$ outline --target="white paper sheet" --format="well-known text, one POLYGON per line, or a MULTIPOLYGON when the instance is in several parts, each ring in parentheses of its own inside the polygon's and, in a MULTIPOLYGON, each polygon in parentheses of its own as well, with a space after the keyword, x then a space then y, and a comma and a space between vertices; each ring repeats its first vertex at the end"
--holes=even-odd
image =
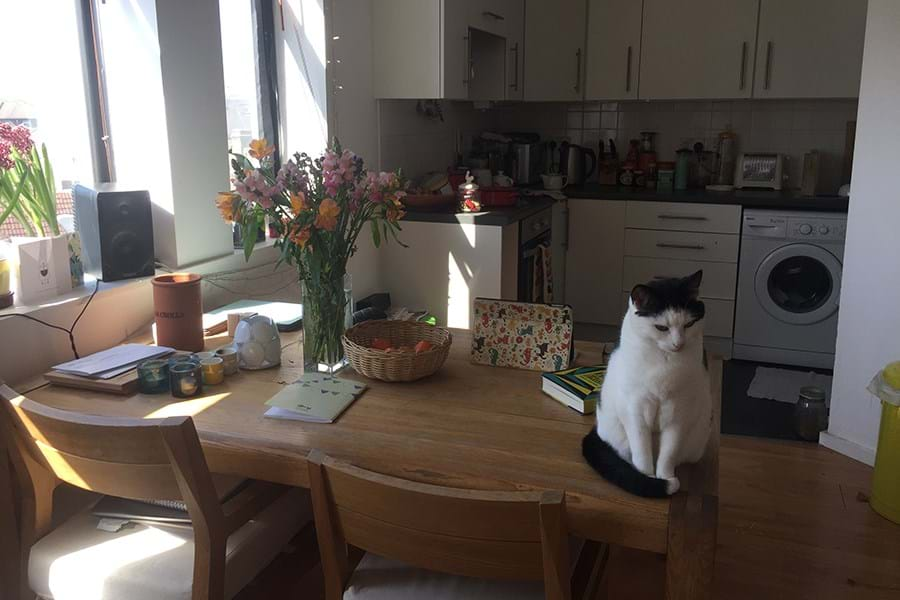
POLYGON ((61 372, 88 377, 107 379, 123 373, 142 361, 166 355, 172 353, 174 349, 161 346, 151 346, 140 344, 125 344, 75 360, 56 365, 52 368, 61 372))
POLYGON ((771 399, 784 403, 797 404, 799 393, 801 387, 810 385, 818 387, 825 391, 826 399, 826 405, 830 405, 832 377, 818 373, 766 367, 757 367, 754 377, 747 391, 748 396, 756 398, 771 399))

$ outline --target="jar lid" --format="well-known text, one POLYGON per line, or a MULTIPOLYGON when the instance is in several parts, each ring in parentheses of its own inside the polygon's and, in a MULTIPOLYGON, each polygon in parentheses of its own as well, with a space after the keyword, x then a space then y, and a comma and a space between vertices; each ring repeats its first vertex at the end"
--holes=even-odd
POLYGON ((459 185, 459 190, 463 192, 474 191, 479 189, 479 187, 474 181, 474 177, 470 173, 470 171, 466 171, 465 182, 459 185))
POLYGON ((675 163, 672 161, 661 161, 657 163, 658 170, 673 170, 675 167, 675 163))
POLYGON ((823 389, 816 386, 804 386, 800 388, 799 396, 804 399, 814 401, 824 402, 826 397, 825 392, 823 389))

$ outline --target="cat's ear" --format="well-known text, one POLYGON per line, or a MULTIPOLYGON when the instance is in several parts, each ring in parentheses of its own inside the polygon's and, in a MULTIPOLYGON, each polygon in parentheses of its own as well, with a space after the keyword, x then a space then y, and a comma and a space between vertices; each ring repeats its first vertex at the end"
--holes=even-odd
POLYGON ((697 272, 683 279, 683 284, 688 291, 689 295, 692 299, 697 299, 699 296, 700 285, 702 280, 703 270, 698 270, 697 272))
POLYGON ((631 292, 631 300, 635 308, 638 313, 647 312, 652 302, 654 297, 652 289, 648 285, 639 284, 634 287, 631 292))

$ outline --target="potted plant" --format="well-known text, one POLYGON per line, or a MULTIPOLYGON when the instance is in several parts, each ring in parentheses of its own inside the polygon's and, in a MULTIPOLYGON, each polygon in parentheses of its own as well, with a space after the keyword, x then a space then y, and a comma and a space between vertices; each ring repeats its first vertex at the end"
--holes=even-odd
POLYGON ((15 218, 26 231, 26 237, 12 240, 11 254, 16 266, 20 300, 26 302, 43 299, 83 284, 83 264, 81 258, 81 242, 76 232, 62 232, 57 219, 56 188, 52 167, 44 144, 39 152, 27 127, 0 123, 0 223, 11 217, 15 218))
POLYGON ((276 171, 273 162, 274 147, 262 139, 251 142, 250 157, 232 153, 233 181, 237 193, 219 195, 217 203, 224 219, 239 224, 243 232, 244 250, 247 259, 253 252, 257 229, 268 219, 276 237, 275 246, 281 251, 279 263, 285 262, 296 267, 301 285, 303 313, 304 367, 319 370, 333 370, 343 365, 342 336, 348 321, 350 285, 345 276, 348 260, 357 250, 356 241, 363 228, 368 224, 376 247, 390 238, 396 239, 402 212, 403 182, 399 173, 367 171, 361 158, 333 142, 318 159, 303 153, 296 153, 276 171))

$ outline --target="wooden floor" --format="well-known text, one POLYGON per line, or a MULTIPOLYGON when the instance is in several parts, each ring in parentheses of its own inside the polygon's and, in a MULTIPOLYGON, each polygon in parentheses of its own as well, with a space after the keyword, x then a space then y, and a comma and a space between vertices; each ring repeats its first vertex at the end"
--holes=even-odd
MULTIPOLYGON (((872 469, 817 445, 723 435, 720 459, 720 527, 715 579, 716 597, 723 600, 821 600, 842 599, 867 600, 900 598, 900 527, 876 515, 866 503, 872 469)), ((322 579, 318 564, 314 530, 310 526, 295 539, 291 554, 283 554, 237 599, 250 600, 277 598, 317 599, 323 597, 322 579)), ((616 600, 662 598, 662 558, 637 552, 616 551, 610 564, 610 597, 616 600)))

